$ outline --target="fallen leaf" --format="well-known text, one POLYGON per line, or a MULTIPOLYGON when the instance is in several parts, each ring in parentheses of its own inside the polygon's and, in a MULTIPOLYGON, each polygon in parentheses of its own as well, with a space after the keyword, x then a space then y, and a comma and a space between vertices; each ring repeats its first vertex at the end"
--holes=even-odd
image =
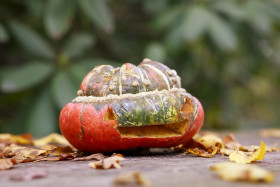
POLYGON ((196 140, 197 142, 201 144, 207 149, 214 155, 219 149, 223 147, 222 139, 217 136, 216 136, 210 134, 202 136, 196 140))
POLYGON ((96 169, 103 169, 116 168, 118 169, 122 167, 119 165, 119 161, 122 161, 126 159, 120 154, 113 154, 111 157, 105 158, 99 161, 90 162, 88 165, 93 168, 96 169))
POLYGON ((5 159, 0 159, 0 170, 5 170, 9 169, 15 165, 16 163, 14 159, 8 158, 3 158, 5 159))
POLYGON ((77 156, 73 153, 74 154, 70 153, 68 154, 62 154, 58 157, 41 157, 41 158, 39 157, 35 160, 37 161, 56 161, 67 160, 71 160, 75 158, 77 156))
POLYGON ((47 144, 48 145, 43 145, 43 146, 39 148, 41 149, 51 151, 58 147, 57 145, 47 144))
MULTIPOLYGON (((182 146, 180 146, 177 148, 173 148, 174 150, 176 149, 180 149, 184 151, 182 154, 185 154, 190 153, 201 157, 210 158, 214 157, 214 156, 221 147, 222 145, 216 141, 211 142, 209 144, 207 136, 210 137, 211 141, 212 141, 212 136, 214 135, 207 135, 203 136, 202 136, 196 140, 192 139, 186 143, 182 146), (205 137, 205 136, 206 136, 206 140, 205 137), (198 142, 199 141, 201 142, 198 142)), ((215 138, 216 140, 216 137, 215 138)))
POLYGON ((39 147, 52 143, 61 145, 66 146, 71 146, 69 142, 64 138, 65 137, 57 133, 53 133, 49 135, 40 139, 38 139, 34 141, 34 145, 39 147))
POLYGON ((222 138, 222 142, 225 147, 225 148, 232 149, 232 150, 239 149, 240 146, 241 148, 241 144, 239 143, 238 143, 233 134, 229 133, 231 134, 229 134, 222 138))
POLYGON ((4 157, 12 157, 18 155, 19 155, 25 158, 35 159, 38 156, 47 153, 47 151, 45 150, 38 149, 34 148, 19 146, 15 145, 11 145, 5 148, 4 147, 3 153, 2 151, 4 157))
POLYGON ((241 151, 249 152, 253 152, 259 149, 259 146, 254 145, 250 145, 248 146, 242 146, 238 149, 241 151))
POLYGON ((116 185, 125 185, 129 184, 134 185, 136 184, 144 186, 148 186, 150 183, 150 181, 145 178, 142 174, 141 172, 133 172, 129 173, 125 173, 121 174, 115 178, 114 182, 112 182, 116 185))
POLYGON ((270 138, 280 138, 280 129, 264 129, 259 131, 260 135, 260 136, 270 138))
POLYGON ((43 178, 47 176, 47 172, 44 170, 31 170, 33 171, 28 171, 21 175, 14 175, 10 177, 10 180, 17 181, 29 181, 33 179, 43 178))
POLYGON ((53 149, 52 149, 49 155, 52 156, 61 156, 63 154, 74 154, 74 151, 72 147, 68 146, 63 146, 65 147, 59 146, 57 146, 53 149))
POLYGON ((97 160, 103 160, 104 159, 104 155, 100 153, 95 153, 97 154, 93 154, 85 157, 77 158, 73 159, 76 161, 84 161, 96 159, 97 160))
POLYGON ((183 154, 189 153, 202 157, 208 158, 212 158, 213 156, 213 154, 209 152, 204 149, 198 148, 193 148, 189 149, 186 149, 186 152, 182 153, 183 154))
POLYGON ((234 150, 226 148, 221 148, 219 151, 219 153, 224 155, 228 156, 232 153, 236 151, 237 150, 234 150))
POLYGON ((246 165, 233 163, 227 162, 220 162, 222 163, 217 163, 211 166, 210 168, 212 171, 216 171, 219 177, 227 181, 239 181, 258 182, 265 182, 269 183, 273 181, 274 177, 273 173, 270 172, 260 167, 253 165, 246 165))
POLYGON ((11 158, 14 159, 16 163, 22 163, 34 161, 37 159, 38 155, 35 160, 35 158, 29 158, 24 156, 23 154, 19 152, 20 153, 14 154, 16 155, 11 158))
POLYGON ((10 144, 17 144, 32 145, 33 143, 33 136, 30 134, 13 135, 11 134, 0 134, 0 143, 4 142, 10 144))
POLYGON ((261 140, 261 144, 259 148, 259 149, 256 150, 253 154, 249 156, 245 154, 245 152, 237 150, 229 155, 229 160, 237 163, 244 164, 250 163, 254 161, 261 160, 264 158, 266 152, 265 147, 264 141, 263 143, 261 140))

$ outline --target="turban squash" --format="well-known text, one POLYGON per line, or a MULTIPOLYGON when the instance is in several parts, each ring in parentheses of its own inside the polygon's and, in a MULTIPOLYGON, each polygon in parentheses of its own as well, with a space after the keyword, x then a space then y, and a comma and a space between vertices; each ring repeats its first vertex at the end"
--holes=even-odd
POLYGON ((203 124, 204 116, 204 112, 201 103, 195 97, 188 93, 181 86, 181 79, 175 71, 160 63, 145 58, 138 66, 128 63, 123 64, 120 68, 115 68, 109 65, 101 65, 96 67, 87 74, 83 80, 77 93, 79 95, 72 102, 67 104, 62 110, 59 117, 60 130, 67 140, 75 147, 81 151, 88 152, 109 152, 131 148, 152 147, 170 147, 185 143, 193 137, 199 130, 203 124))

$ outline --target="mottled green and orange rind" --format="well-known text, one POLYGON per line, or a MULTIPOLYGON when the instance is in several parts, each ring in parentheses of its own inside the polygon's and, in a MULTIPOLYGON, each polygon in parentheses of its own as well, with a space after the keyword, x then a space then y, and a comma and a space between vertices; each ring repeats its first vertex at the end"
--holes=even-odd
POLYGON ((184 103, 185 96, 178 92, 168 93, 165 92, 161 93, 160 92, 157 94, 152 94, 144 96, 129 98, 122 99, 117 101, 115 101, 111 104, 112 110, 116 117, 118 122, 119 126, 124 127, 139 126, 158 125, 165 124, 169 124, 182 121, 185 119, 181 115, 180 111, 184 103))

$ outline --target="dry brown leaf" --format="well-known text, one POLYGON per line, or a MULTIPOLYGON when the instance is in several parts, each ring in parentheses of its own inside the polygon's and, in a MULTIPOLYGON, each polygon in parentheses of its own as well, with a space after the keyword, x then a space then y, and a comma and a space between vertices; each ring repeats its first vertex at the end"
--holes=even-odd
POLYGON ((89 166, 95 169, 103 169, 116 168, 118 169, 122 167, 119 165, 119 161, 122 161, 126 159, 120 154, 113 154, 111 157, 105 158, 103 160, 91 162, 88 164, 89 166))
POLYGON ((50 155, 51 156, 60 156, 64 154, 72 154, 70 153, 74 154, 74 151, 72 147, 68 146, 60 147, 62 146, 56 146, 55 148, 51 150, 50 155))
POLYGON ((93 154, 85 157, 77 158, 73 159, 76 161, 81 161, 94 160, 92 159, 99 160, 103 160, 104 159, 104 155, 100 153, 95 153, 97 154, 93 154))
POLYGON ((64 138, 65 137, 57 133, 53 133, 49 135, 40 139, 36 139, 34 142, 34 145, 39 147, 52 143, 61 145, 66 146, 71 146, 69 142, 64 138))
POLYGON ((30 134, 13 135, 11 134, 0 134, 0 143, 4 142, 8 144, 17 144, 32 145, 33 143, 33 136, 30 134))
POLYGON ((77 156, 73 153, 69 153, 67 154, 62 154, 58 157, 51 157, 53 156, 49 157, 38 157, 37 156, 36 161, 58 161, 67 160, 71 160, 75 158, 77 156))
POLYGON ((210 152, 214 155, 219 149, 223 147, 222 139, 217 136, 211 135, 210 134, 208 135, 201 136, 198 140, 197 138, 197 142, 201 144, 210 152))
POLYGON ((232 149, 232 150, 239 149, 240 146, 241 148, 241 144, 239 143, 238 143, 233 134, 229 133, 231 134, 229 134, 222 138, 222 143, 224 144, 225 148, 232 149))
POLYGON ((3 152, 3 156, 6 157, 12 157, 18 155, 20 155, 22 157, 31 159, 35 159, 38 156, 47 153, 47 151, 45 150, 38 149, 34 148, 19 146, 15 145, 11 145, 5 148, 4 148, 3 152))
POLYGON ((219 144, 221 143, 214 140, 215 139, 219 137, 216 137, 212 138, 213 135, 204 135, 206 136, 202 136, 196 140, 192 139, 179 148, 180 149, 184 151, 186 151, 181 154, 186 154, 188 153, 195 154, 195 155, 207 158, 212 158, 218 151, 221 147, 223 145, 219 144), (209 139, 210 141, 210 142, 208 141, 209 139), (212 141, 213 140, 215 141, 212 141), (201 142, 198 142, 199 141, 201 142))
POLYGON ((206 148, 202 144, 198 142, 193 139, 192 139, 186 143, 182 146, 178 146, 172 149, 177 150, 185 151, 180 155, 183 155, 189 153, 199 156, 207 158, 212 158, 213 156, 216 152, 216 150, 214 151, 210 150, 206 148))
POLYGON ((37 156, 35 160, 35 158, 29 158, 25 157, 22 153, 17 153, 16 155, 11 158, 14 159, 16 163, 21 163, 35 161, 37 158, 37 156))
POLYGON ((17 162, 13 159, 9 158, 4 158, 6 159, 0 159, 0 170, 5 170, 9 169, 15 165, 16 163, 17 162))
POLYGON ((39 148, 41 149, 51 151, 58 147, 57 145, 56 145, 49 144, 45 145, 39 148))
POLYGON ((47 176, 47 172, 43 170, 33 170, 31 171, 32 170, 28 171, 21 175, 14 175, 10 177, 10 180, 17 181, 29 181, 33 179, 43 178, 47 176))
POLYGON ((204 149, 198 148, 193 148, 189 149, 186 149, 186 152, 182 153, 183 154, 189 153, 202 157, 208 158, 212 158, 215 153, 214 151, 214 154, 213 154, 204 149))
POLYGON ((280 138, 280 129, 264 129, 259 131, 260 135, 260 136, 270 138, 280 138))
POLYGON ((123 185, 132 184, 130 185, 138 184, 143 186, 147 186, 150 185, 150 181, 143 176, 141 172, 133 172, 129 173, 125 173, 121 174, 115 178, 114 183, 116 185, 123 185))
POLYGON ((261 144, 259 148, 253 154, 249 156, 245 154, 245 152, 237 150, 229 155, 229 160, 237 163, 244 164, 250 163, 254 161, 261 160, 264 158, 266 152, 265 147, 264 141, 263 143, 261 140, 261 144))
POLYGON ((265 182, 269 183, 273 181, 274 177, 273 173, 270 172, 260 167, 253 165, 246 165, 233 163, 227 162, 220 162, 222 163, 217 163, 211 166, 210 169, 217 172, 219 177, 227 181, 239 181, 258 182, 265 182))

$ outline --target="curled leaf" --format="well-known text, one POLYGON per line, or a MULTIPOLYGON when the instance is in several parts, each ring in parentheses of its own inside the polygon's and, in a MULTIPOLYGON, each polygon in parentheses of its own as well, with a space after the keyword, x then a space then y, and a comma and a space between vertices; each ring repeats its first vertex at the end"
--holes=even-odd
POLYGON ((250 163, 254 161, 261 160, 264 158, 266 151, 264 142, 261 141, 261 145, 260 145, 259 149, 256 150, 253 154, 249 156, 244 153, 243 151, 239 151, 237 150, 229 155, 229 160, 234 162, 242 164, 246 164, 250 163))
POLYGON ((240 149, 238 148, 242 146, 240 145, 242 144, 238 143, 233 134, 229 133, 231 134, 229 134, 223 138, 222 137, 222 141, 225 147, 229 149, 235 150, 236 149, 240 149))
POLYGON ((202 157, 208 158, 212 158, 219 150, 219 149, 223 147, 223 146, 222 142, 220 138, 216 136, 211 134, 206 134, 208 135, 201 136, 197 136, 196 138, 189 141, 179 148, 178 146, 178 148, 185 151, 183 154, 189 153, 202 157))
POLYGON ((91 161, 88 165, 93 168, 96 169, 103 169, 116 168, 118 169, 122 167, 119 165, 119 161, 122 161, 126 159, 121 155, 119 154, 113 154, 112 156, 99 161, 92 162, 91 161))
POLYGON ((253 165, 246 165, 233 163, 227 162, 220 162, 222 163, 217 163, 211 166, 210 169, 217 172, 218 176, 224 180, 229 181, 238 181, 259 182, 265 182, 269 183, 273 181, 274 177, 273 173, 270 172, 260 167, 253 165))
POLYGON ((39 147, 42 146, 46 145, 50 143, 51 143, 67 146, 71 146, 69 142, 61 135, 57 133, 53 133, 49 135, 40 139, 38 139, 34 141, 34 145, 39 147))
POLYGON ((216 154, 216 153, 219 149, 223 147, 222 139, 217 136, 209 134, 202 136, 201 137, 197 139, 197 142, 201 144, 212 153, 214 154, 212 155, 216 154))

